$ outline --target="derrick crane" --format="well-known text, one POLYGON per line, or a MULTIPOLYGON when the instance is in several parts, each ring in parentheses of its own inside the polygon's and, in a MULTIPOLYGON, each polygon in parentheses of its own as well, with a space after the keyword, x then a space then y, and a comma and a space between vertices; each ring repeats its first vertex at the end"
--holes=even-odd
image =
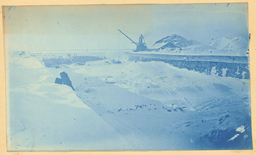
POLYGON ((145 37, 141 34, 139 38, 139 42, 136 42, 134 41, 120 30, 119 29, 117 30, 121 33, 136 45, 136 50, 133 51, 135 52, 140 51, 144 51, 148 50, 148 49, 145 42, 144 38, 145 37))

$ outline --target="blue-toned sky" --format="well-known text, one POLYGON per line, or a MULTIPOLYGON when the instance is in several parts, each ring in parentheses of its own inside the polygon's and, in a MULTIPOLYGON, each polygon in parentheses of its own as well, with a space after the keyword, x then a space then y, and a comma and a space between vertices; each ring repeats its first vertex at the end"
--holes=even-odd
POLYGON ((177 34, 189 39, 194 39, 208 45, 213 36, 216 39, 224 37, 230 39, 234 37, 239 37, 248 38, 247 3, 231 4, 212 4, 178 5, 112 5, 90 6, 30 6, 11 7, 5 8, 4 15, 5 17, 4 22, 5 36, 9 38, 6 41, 9 50, 28 51, 55 50, 75 50, 98 49, 133 49, 136 47, 116 29, 120 29, 135 41, 137 41, 140 34, 144 35, 147 45, 150 46, 156 41, 168 35, 177 34))

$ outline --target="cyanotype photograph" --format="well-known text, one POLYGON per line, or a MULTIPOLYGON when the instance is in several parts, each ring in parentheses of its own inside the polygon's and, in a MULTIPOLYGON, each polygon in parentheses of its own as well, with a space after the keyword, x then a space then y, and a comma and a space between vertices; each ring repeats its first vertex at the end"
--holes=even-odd
POLYGON ((4 39, 6 82, 7 151, 138 151, 191 150, 252 150, 251 109, 250 76, 249 56, 248 3, 208 3, 210 4, 114 5, 41 6, 3 6, 4 39))

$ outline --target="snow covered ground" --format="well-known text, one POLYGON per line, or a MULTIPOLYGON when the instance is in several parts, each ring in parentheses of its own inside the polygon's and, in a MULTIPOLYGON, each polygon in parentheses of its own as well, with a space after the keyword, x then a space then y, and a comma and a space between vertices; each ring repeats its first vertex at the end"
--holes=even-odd
POLYGON ((9 114, 8 135, 8 150, 136 150, 182 150, 215 149, 252 149, 250 94, 250 80, 227 77, 221 77, 214 75, 207 75, 184 69, 180 69, 163 62, 139 62, 129 61, 129 55, 124 51, 109 51, 107 52, 85 52, 84 55, 105 57, 103 60, 93 61, 88 61, 84 65, 74 64, 49 68, 43 67, 42 55, 30 56, 33 54, 17 55, 10 55, 8 70, 9 70, 9 85, 8 90, 9 94, 8 109, 9 114), (76 91, 65 85, 54 84, 54 80, 63 71, 67 72, 76 91))
POLYGON ((11 58, 8 68, 9 74, 9 84, 8 93, 9 91, 8 112, 8 150, 15 151, 49 151, 82 150, 103 150, 124 149, 129 148, 129 144, 126 141, 112 126, 107 123, 94 111, 80 100, 72 89, 64 85, 60 85, 54 84, 55 77, 34 57, 28 58, 11 58))

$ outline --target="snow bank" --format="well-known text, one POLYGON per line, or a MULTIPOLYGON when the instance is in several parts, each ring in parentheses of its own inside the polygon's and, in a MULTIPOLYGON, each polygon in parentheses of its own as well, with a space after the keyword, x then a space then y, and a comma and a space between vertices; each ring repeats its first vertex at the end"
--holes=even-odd
POLYGON ((8 118, 7 131, 8 151, 47 151, 96 150, 126 149, 129 145, 123 137, 112 127, 108 124, 96 113, 79 99, 70 87, 63 85, 54 84, 54 76, 34 58, 11 58, 9 64, 8 72, 9 82, 7 108, 8 106, 8 118))
MULTIPOLYGON (((76 90, 77 96, 104 119, 108 123, 116 129, 132 145, 130 149, 137 150, 168 150, 173 149, 184 150, 191 149, 222 149, 251 148, 250 120, 249 111, 250 111, 249 80, 242 80, 234 78, 220 77, 214 74, 210 76, 185 69, 180 69, 162 62, 135 62, 123 60, 118 63, 113 63, 107 59, 103 61, 88 62, 83 66, 70 66, 71 76, 76 74, 86 78, 81 80, 82 84, 76 86, 76 90), (233 135, 241 124, 247 124, 246 133, 240 136, 244 139, 236 138, 232 141, 228 141, 233 135), (226 132, 230 134, 227 137, 222 135, 226 132), (240 142, 243 143, 240 147, 240 142)), ((114 59, 120 60, 118 57, 114 59)))
POLYGON ((185 69, 181 69, 174 67, 162 62, 127 62, 129 61, 118 64, 104 64, 104 62, 93 62, 81 67, 80 69, 76 69, 75 72, 82 74, 86 77, 96 77, 104 81, 108 80, 110 78, 113 83, 134 93, 153 99, 158 100, 165 103, 176 100, 184 101, 189 99, 190 105, 197 106, 193 104, 196 104, 200 100, 205 100, 222 97, 241 95, 248 95, 248 83, 245 83, 238 79, 231 78, 227 78, 219 77, 215 75, 210 76, 199 73, 185 69))

